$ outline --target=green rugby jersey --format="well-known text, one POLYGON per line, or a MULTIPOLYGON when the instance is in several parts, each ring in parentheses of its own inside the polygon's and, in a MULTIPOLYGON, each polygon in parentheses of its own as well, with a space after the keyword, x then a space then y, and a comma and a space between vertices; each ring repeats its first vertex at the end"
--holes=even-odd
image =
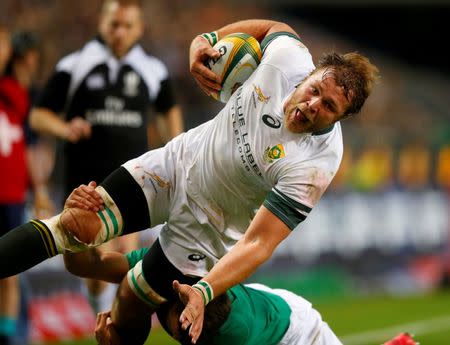
MULTIPOLYGON (((228 293, 232 303, 230 315, 226 321, 221 327, 217 336, 216 335, 210 345, 227 345, 231 344, 236 345, 242 344, 251 345, 265 345, 278 344, 286 332, 290 324, 291 309, 285 301, 277 295, 240 284, 231 288, 228 293)), ((131 252, 126 255, 130 268, 134 267, 145 255, 150 248, 143 248, 131 252)))
POLYGON ((281 340, 286 332, 290 324, 290 320, 291 310, 287 303, 280 297, 269 292, 262 291, 242 285, 237 285, 229 290, 228 294, 232 302, 231 312, 228 318, 221 328, 218 335, 214 338, 213 345, 227 345, 231 344, 236 345, 244 344, 249 345, 265 345, 278 344, 281 340))

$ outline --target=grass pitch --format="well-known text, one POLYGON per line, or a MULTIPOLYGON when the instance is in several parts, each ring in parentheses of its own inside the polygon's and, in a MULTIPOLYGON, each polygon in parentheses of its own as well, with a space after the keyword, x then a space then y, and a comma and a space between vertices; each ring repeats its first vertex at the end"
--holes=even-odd
MULTIPOLYGON (((328 322, 331 327, 345 345, 379 345, 403 331, 409 332, 415 335, 415 339, 423 345, 441 345, 449 343, 450 335, 450 291, 445 291, 425 295, 400 297, 384 296, 350 298, 328 301, 312 301, 316 309, 320 311, 324 320, 328 322)), ((153 329, 150 338, 145 345, 154 344, 171 345, 177 343, 166 335, 161 328, 153 329)), ((60 343, 52 343, 52 345, 96 345, 95 340, 85 340, 60 343)))

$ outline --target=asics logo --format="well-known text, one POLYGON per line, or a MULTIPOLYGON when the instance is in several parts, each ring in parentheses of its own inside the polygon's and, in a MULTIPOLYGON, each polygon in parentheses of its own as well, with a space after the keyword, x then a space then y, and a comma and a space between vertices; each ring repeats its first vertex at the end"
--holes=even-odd
POLYGON ((194 261, 198 261, 202 260, 206 258, 206 255, 198 253, 193 253, 195 254, 190 254, 188 257, 189 260, 194 261))

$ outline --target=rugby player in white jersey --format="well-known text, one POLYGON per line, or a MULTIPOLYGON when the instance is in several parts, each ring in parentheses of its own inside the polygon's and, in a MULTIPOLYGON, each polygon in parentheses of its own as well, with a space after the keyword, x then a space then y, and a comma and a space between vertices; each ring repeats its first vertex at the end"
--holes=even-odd
MULTIPOLYGON (((341 55, 334 53, 325 55, 315 67, 309 52, 293 29, 286 24, 268 20, 247 20, 228 25, 214 32, 219 38, 234 32, 243 32, 254 36, 261 44, 263 51, 262 61, 251 77, 235 93, 215 118, 175 138, 164 147, 127 162, 108 177, 94 190, 93 185, 80 187, 75 193, 87 194, 78 201, 72 200, 61 214, 44 221, 34 220, 10 232, 0 240, 0 278, 20 272, 51 256, 69 251, 81 251, 127 233, 166 222, 157 241, 144 259, 133 268, 121 283, 111 314, 112 322, 128 345, 133 336, 137 342, 140 335, 135 331, 142 321, 142 316, 149 315, 162 303, 179 295, 187 307, 179 317, 183 329, 188 329, 194 344, 201 333, 204 307, 211 300, 247 278, 264 262, 269 259, 275 249, 307 216, 331 181, 339 166, 342 154, 342 139, 339 121, 359 112, 377 79, 378 69, 365 57, 356 53, 341 55), (14 248, 24 248, 28 255, 17 254, 14 248)), ((218 81, 203 64, 204 59, 219 55, 203 36, 197 36, 191 44, 191 71, 207 93, 215 91, 218 81)))

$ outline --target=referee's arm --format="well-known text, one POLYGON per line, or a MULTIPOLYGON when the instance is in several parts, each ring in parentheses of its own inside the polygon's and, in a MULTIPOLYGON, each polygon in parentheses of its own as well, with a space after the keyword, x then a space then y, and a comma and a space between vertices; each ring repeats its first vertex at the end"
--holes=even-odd
POLYGON ((164 124, 159 123, 159 129, 162 139, 166 142, 184 131, 184 126, 181 108, 176 102, 175 92, 174 92, 171 79, 168 78, 162 81, 160 91, 155 101, 155 109, 158 114, 158 118, 164 118, 164 124))

